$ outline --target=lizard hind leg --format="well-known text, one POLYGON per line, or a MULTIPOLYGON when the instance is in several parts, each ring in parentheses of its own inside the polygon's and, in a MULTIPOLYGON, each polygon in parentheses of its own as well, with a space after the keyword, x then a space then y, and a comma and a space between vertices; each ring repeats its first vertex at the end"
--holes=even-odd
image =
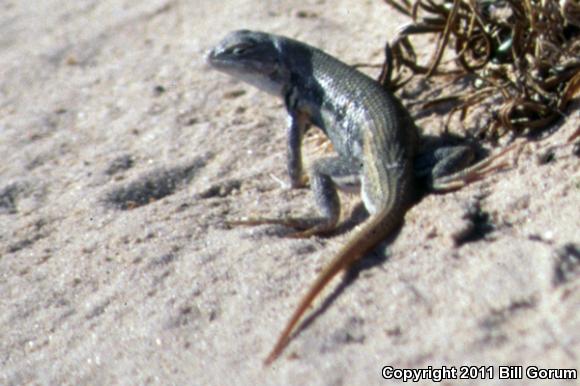
POLYGON ((310 168, 310 185, 320 216, 317 222, 311 226, 301 231, 290 235, 290 237, 299 238, 304 238, 319 235, 325 235, 335 231, 340 215, 340 199, 338 196, 338 189, 350 190, 357 187, 360 184, 358 170, 354 164, 337 157, 317 159, 310 168))
POLYGON ((477 163, 450 174, 438 176, 434 177, 431 184, 431 189, 436 192, 443 192, 460 189, 469 184, 476 181, 481 180, 495 171, 504 169, 509 166, 509 162, 504 159, 505 155, 513 150, 518 145, 512 144, 494 155, 489 156, 481 161, 477 163), (495 162, 500 159, 500 162, 495 162))
POLYGON ((516 145, 511 145, 494 155, 489 156, 478 163, 472 164, 475 154, 474 150, 470 146, 462 145, 455 146, 443 146, 419 155, 415 160, 415 172, 418 177, 425 180, 428 188, 430 191, 442 193, 460 189, 469 184, 482 179, 496 171, 506 168, 510 164, 504 159, 505 155, 513 149, 516 145))
POLYGON ((358 174, 360 169, 355 163, 346 161, 338 157, 318 159, 314 162, 310 170, 310 184, 320 216, 308 218, 288 217, 277 218, 257 217, 251 217, 226 222, 230 225, 248 225, 252 226, 261 225, 280 225, 293 228, 298 230, 285 236, 291 238, 306 238, 317 235, 329 235, 336 229, 340 215, 340 202, 337 189, 352 190, 357 188, 359 184, 358 174))
POLYGON ((360 184, 359 174, 360 168, 357 163, 338 157, 330 157, 316 160, 310 168, 310 178, 311 188, 319 211, 321 216, 318 222, 312 226, 299 232, 290 235, 290 237, 299 238, 304 238, 316 235, 325 235, 331 233, 336 230, 340 214, 340 201, 337 190, 339 189, 348 190, 356 189, 360 184))

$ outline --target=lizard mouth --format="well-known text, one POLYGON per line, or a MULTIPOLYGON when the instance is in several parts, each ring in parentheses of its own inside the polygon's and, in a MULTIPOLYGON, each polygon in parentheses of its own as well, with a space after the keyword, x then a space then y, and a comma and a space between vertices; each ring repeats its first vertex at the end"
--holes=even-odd
POLYGON ((219 54, 215 49, 211 49, 213 50, 208 51, 205 56, 205 62, 212 67, 219 67, 221 62, 224 60, 220 60, 219 55, 219 54))
POLYGON ((268 93, 278 96, 282 95, 283 81, 278 74, 277 66, 272 63, 249 59, 239 60, 232 60, 227 54, 227 52, 223 52, 215 48, 206 55, 206 63, 211 67, 221 72, 231 75, 256 87, 268 93))

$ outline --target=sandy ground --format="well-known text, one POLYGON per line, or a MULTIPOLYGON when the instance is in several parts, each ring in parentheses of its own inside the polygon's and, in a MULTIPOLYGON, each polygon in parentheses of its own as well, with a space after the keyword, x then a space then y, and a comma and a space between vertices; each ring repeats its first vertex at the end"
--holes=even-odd
MULTIPOLYGON (((280 101, 204 67, 203 54, 228 31, 244 27, 286 34, 312 43, 349 62, 381 63, 383 44, 404 20, 380 1, 147 0, 57 1, 0 1, 0 339, 0 385, 24 384, 331 385, 390 384, 381 378, 381 367, 493 366, 496 384, 500 365, 580 368, 580 173, 573 145, 560 146, 580 124, 578 102, 546 138, 528 143, 513 167, 452 194, 428 196, 408 212, 404 226, 391 244, 386 243, 360 265, 352 280, 338 280, 326 291, 322 310, 297 336, 274 367, 265 370, 261 364, 305 287, 356 227, 349 225, 332 238, 284 239, 284 229, 273 226, 227 229, 222 220, 249 214, 311 213, 315 208, 308 190, 284 191, 275 178, 285 180, 284 141, 285 115, 280 101)), ((429 115, 418 124, 437 134, 441 117, 429 115)), ((358 201, 349 201, 346 218, 358 201)), ((476 384, 468 380, 447 383, 476 384)), ((572 384, 555 380, 545 384, 572 384)))

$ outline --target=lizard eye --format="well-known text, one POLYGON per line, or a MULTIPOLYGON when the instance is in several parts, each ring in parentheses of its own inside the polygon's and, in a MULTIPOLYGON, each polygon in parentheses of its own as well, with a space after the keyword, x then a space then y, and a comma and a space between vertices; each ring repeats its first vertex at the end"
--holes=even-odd
POLYGON ((232 46, 231 53, 236 56, 240 56, 248 52, 252 47, 252 45, 248 44, 240 44, 233 47, 232 46))

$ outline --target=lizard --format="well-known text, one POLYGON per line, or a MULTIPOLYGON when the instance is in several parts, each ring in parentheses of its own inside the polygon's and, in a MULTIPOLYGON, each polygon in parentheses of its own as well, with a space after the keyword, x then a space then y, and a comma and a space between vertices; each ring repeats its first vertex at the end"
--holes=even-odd
MULTIPOLYGON (((364 206, 370 216, 322 270, 300 301, 263 364, 270 365, 283 351, 304 314, 325 286, 340 272, 349 268, 357 261, 373 250, 402 224, 405 214, 416 199, 419 187, 418 179, 426 173, 416 170, 420 142, 419 130, 410 114, 396 96, 370 77, 317 48, 291 38, 258 31, 239 30, 230 33, 207 54, 207 61, 210 67, 242 80, 283 99, 289 118, 287 133, 287 167, 291 188, 305 187, 307 179, 302 166, 301 142, 304 134, 312 124, 319 127, 329 139, 337 155, 314 161, 310 169, 310 185, 321 217, 313 219, 289 218, 252 218, 228 222, 232 225, 282 224, 301 230, 292 237, 306 237, 331 233, 336 227, 341 213, 337 189, 359 189, 364 206)), ((472 151, 466 145, 450 149, 440 149, 428 157, 436 159, 437 164, 430 166, 426 177, 430 188, 436 191, 455 189, 479 178, 489 171, 491 162, 506 151, 470 167, 472 151)))

